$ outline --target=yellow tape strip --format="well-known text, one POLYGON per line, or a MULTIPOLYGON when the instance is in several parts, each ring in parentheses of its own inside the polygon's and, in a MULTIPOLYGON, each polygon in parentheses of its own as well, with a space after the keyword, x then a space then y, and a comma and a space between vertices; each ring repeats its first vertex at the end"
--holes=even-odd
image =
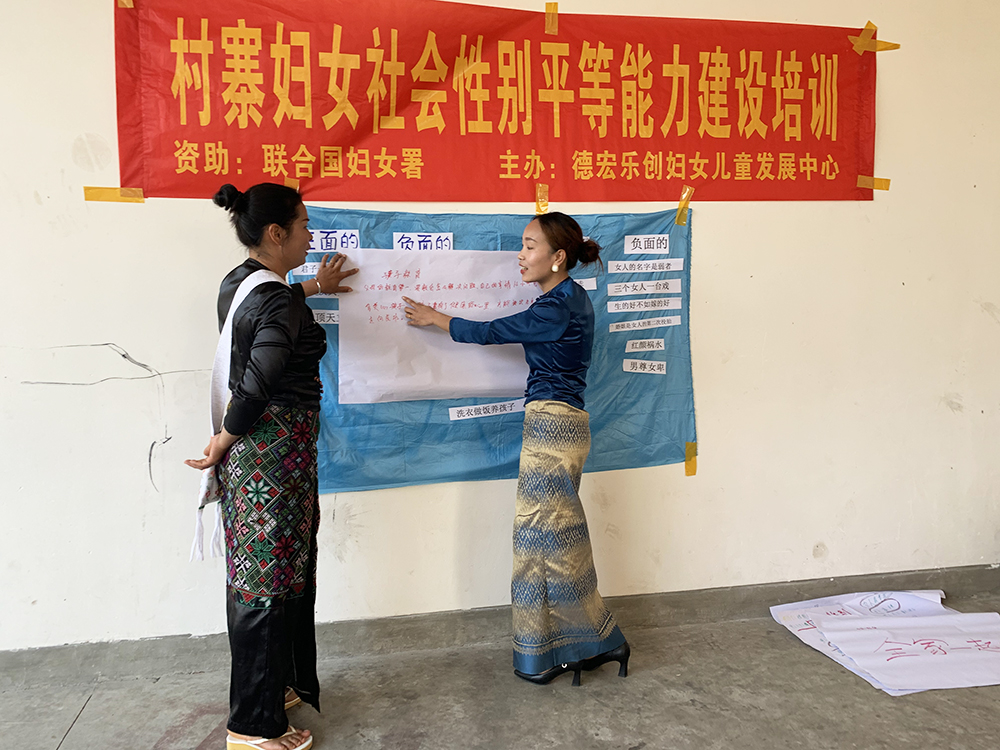
POLYGON ((870 176, 858 175, 857 187, 864 188, 882 190, 889 190, 890 186, 890 179, 884 178, 877 178, 870 176))
POLYGON ((292 188, 299 191, 300 183, 299 179, 285 177, 284 181, 284 185, 292 188))
POLYGON ((141 188, 113 188, 84 186, 84 201, 128 202, 133 203, 144 203, 145 199, 141 188))
POLYGON ((877 28, 871 21, 867 21, 866 25, 859 36, 856 37, 848 35, 848 40, 852 43, 854 51, 861 56, 865 50, 866 45, 870 42, 877 28))
POLYGON ((550 35, 558 35, 558 2, 547 2, 545 8, 545 34, 550 35))
POLYGON ((687 442, 685 445, 685 476, 692 476, 696 475, 697 469, 697 442, 687 442))
POLYGON ((134 8, 134 0, 118 0, 118 8, 134 8))
POLYGON ((536 215, 547 213, 549 208, 549 185, 542 183, 536 183, 536 215))
POLYGON ((871 51, 876 52, 890 50, 899 49, 901 44, 872 39, 877 28, 871 21, 868 21, 865 27, 859 36, 848 36, 849 41, 851 41, 854 50, 858 55, 862 55, 866 51, 871 51))
POLYGON ((687 218, 688 206, 695 189, 692 186, 684 185, 683 188, 680 201, 675 219, 675 225, 687 226, 687 218))

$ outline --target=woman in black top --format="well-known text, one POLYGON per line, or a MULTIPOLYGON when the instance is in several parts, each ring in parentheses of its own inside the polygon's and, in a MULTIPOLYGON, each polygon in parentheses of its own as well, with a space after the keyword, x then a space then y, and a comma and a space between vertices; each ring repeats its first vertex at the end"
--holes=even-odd
POLYGON ((316 292, 349 292, 340 282, 358 269, 343 271, 344 256, 325 257, 315 278, 299 284, 287 285, 286 274, 305 261, 311 240, 307 211, 297 190, 265 182, 242 193, 232 185, 224 185, 213 199, 228 210, 240 241, 248 248, 249 259, 228 274, 221 284, 217 311, 221 330, 237 297, 231 316, 231 349, 228 384, 232 395, 220 431, 211 438, 203 459, 185 462, 196 469, 216 467, 222 495, 227 567, 227 620, 232 659, 228 748, 260 748, 264 750, 303 750, 312 744, 310 733, 289 727, 285 709, 303 700, 319 709, 314 622, 316 539, 319 517, 316 458, 321 390, 319 362, 326 350, 326 337, 304 300, 316 292))

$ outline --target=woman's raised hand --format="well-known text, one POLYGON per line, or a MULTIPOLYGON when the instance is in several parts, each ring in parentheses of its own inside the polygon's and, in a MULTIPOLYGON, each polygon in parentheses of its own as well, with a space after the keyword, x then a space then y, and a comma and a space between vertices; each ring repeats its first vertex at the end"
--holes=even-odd
POLYGON ((409 325, 423 327, 425 326, 434 325, 447 332, 449 328, 451 317, 432 308, 432 307, 419 303, 403 295, 402 299, 409 305, 403 309, 409 325))
POLYGON ((404 310, 408 325, 419 326, 425 326, 433 324, 433 316, 434 310, 428 306, 417 302, 405 296, 401 297, 408 305, 404 310))
POLYGON ((333 256, 334 260, 330 261, 330 255, 325 255, 321 261, 315 277, 323 292, 329 294, 351 292, 353 288, 346 286, 341 286, 341 282, 345 278, 358 273, 358 268, 343 270, 343 265, 347 259, 346 255, 338 253, 333 256))

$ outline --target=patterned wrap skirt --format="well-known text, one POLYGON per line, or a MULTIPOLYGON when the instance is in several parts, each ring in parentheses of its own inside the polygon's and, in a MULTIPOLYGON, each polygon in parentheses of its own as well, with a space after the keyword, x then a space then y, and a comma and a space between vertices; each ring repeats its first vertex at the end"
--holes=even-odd
POLYGON ((226 495, 222 501, 227 566, 227 617, 232 659, 229 730, 253 736, 276 737, 286 732, 288 724, 284 709, 284 689, 291 686, 307 702, 319 709, 319 685, 317 676, 314 614, 317 535, 319 520, 317 464, 318 411, 270 405, 248 433, 236 441, 220 465, 219 476, 226 495))
POLYGON ((512 609, 513 615, 513 668, 525 674, 539 674, 558 665, 592 657, 621 645, 625 639, 599 593, 587 523, 578 492, 584 464, 590 449, 589 414, 560 401, 533 401, 526 405, 513 537, 512 609))

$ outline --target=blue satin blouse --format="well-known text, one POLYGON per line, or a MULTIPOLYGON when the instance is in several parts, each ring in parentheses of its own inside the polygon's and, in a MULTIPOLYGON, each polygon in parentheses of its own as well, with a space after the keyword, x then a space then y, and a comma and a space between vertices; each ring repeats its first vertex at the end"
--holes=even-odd
POLYGON ((563 402, 580 409, 584 408, 584 391, 586 387, 586 375, 591 362, 594 328, 594 313, 587 291, 568 277, 538 298, 527 310, 510 316, 483 322, 454 317, 449 324, 450 335, 455 342, 474 343, 482 345, 516 343, 523 344, 529 373, 525 395, 527 402, 550 399, 563 402))

